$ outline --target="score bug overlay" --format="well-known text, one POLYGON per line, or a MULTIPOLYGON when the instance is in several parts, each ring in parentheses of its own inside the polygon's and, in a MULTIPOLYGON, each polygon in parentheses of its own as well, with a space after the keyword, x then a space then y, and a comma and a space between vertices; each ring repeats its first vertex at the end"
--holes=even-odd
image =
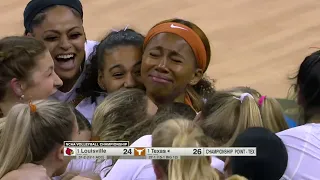
POLYGON ((83 159, 107 159, 113 157, 119 157, 123 159, 179 159, 183 157, 187 158, 191 157, 208 156, 256 156, 256 147, 233 147, 227 148, 223 147, 181 147, 177 148, 169 147, 129 147, 129 142, 125 141, 102 141, 88 142, 84 141, 76 142, 67 141, 63 144, 65 145, 64 151, 64 155, 83 159))

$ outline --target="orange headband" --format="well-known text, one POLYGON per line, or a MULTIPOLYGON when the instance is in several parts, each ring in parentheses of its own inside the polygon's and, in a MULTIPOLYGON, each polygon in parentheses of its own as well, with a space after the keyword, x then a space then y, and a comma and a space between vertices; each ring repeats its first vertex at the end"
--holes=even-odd
POLYGON ((149 31, 145 39, 144 44, 144 48, 145 48, 148 42, 155 36, 160 33, 172 33, 177 35, 181 37, 189 44, 193 51, 195 56, 196 56, 198 66, 204 71, 206 70, 207 66, 207 57, 205 47, 202 41, 197 33, 187 26, 183 25, 179 23, 171 22, 167 22, 169 23, 164 23, 157 25, 150 30, 149 31))

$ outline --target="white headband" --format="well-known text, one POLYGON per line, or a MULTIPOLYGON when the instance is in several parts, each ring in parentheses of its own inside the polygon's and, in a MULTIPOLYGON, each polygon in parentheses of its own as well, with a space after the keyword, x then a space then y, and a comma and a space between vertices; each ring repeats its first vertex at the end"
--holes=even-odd
POLYGON ((242 93, 240 97, 241 98, 233 97, 236 99, 240 100, 241 104, 242 103, 245 97, 249 97, 254 99, 252 95, 249 93, 242 93))

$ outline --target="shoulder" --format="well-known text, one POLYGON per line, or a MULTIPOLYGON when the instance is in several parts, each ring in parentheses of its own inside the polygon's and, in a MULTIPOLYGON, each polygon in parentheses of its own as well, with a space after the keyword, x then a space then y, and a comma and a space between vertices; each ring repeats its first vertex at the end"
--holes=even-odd
POLYGON ((212 156, 211 161, 211 167, 215 168, 216 169, 222 173, 224 172, 224 167, 225 163, 221 160, 218 158, 214 156, 212 156))
POLYGON ((155 175, 153 170, 152 161, 148 159, 119 159, 114 165, 107 176, 102 180, 112 180, 116 179, 118 180, 137 179, 143 177, 147 177, 150 179, 155 179, 155 175))
POLYGON ((319 129, 320 125, 320 124, 305 124, 307 125, 303 125, 288 129, 287 130, 276 133, 277 136, 282 137, 289 136, 302 137, 313 132, 315 129, 319 129))
POLYGON ((85 47, 88 48, 93 48, 100 43, 98 41, 88 40, 87 40, 85 44, 85 47))
POLYGON ((130 145, 132 146, 130 147, 151 147, 152 145, 152 135, 146 135, 141 137, 130 145))
POLYGON ((90 55, 94 50, 94 48, 100 43, 97 41, 87 40, 85 44, 86 59, 88 59, 90 55))
POLYGON ((96 45, 100 44, 99 43, 98 41, 87 40, 85 44, 85 50, 88 54, 88 52, 91 53, 96 45))
MULTIPOLYGON (((119 159, 114 165, 111 170, 110 173, 102 180, 111 180, 115 179, 122 180, 133 179, 137 179, 147 177, 147 179, 154 179, 156 178, 153 170, 152 161, 148 159, 129 159, 131 160, 123 159, 119 159)), ((145 135, 140 138, 134 142, 131 146, 132 147, 151 147, 152 140, 152 136, 150 135, 145 135)))

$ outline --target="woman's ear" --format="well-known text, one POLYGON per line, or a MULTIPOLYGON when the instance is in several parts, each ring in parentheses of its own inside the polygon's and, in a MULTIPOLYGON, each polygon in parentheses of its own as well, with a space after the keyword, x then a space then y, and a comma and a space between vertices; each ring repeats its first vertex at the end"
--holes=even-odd
POLYGON ((32 33, 28 32, 27 34, 26 32, 26 36, 31 37, 33 37, 32 33))
POLYGON ((193 86, 197 84, 201 79, 203 77, 203 73, 202 69, 199 68, 197 69, 196 70, 193 77, 189 83, 189 84, 193 86))
POLYGON ((24 88, 20 81, 18 79, 14 78, 10 81, 10 85, 12 90, 17 97, 21 97, 23 94, 23 88, 24 88))
POLYGON ((64 146, 62 145, 60 146, 59 146, 56 153, 56 157, 60 160, 63 161, 64 159, 64 146))
POLYGON ((99 87, 103 90, 106 91, 106 89, 105 89, 103 81, 104 81, 104 77, 103 72, 102 73, 99 69, 98 74, 98 81, 97 79, 99 87))

